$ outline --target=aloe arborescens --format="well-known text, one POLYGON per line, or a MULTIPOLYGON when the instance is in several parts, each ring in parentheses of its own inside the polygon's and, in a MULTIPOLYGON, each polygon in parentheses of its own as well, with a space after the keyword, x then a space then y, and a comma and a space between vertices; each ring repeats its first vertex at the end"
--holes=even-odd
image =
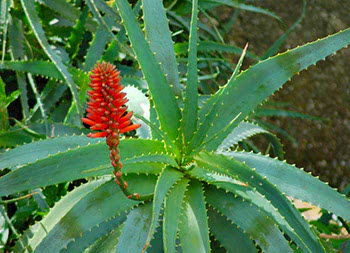
MULTIPOLYGON (((299 249, 304 252, 328 252, 328 245, 310 226, 286 196, 309 202, 350 221, 350 204, 349 200, 316 178, 283 161, 259 154, 242 151, 235 151, 230 147, 252 135, 267 132, 247 120, 255 109, 294 75, 350 44, 350 29, 305 45, 262 61, 240 73, 241 59, 232 76, 215 95, 203 96, 198 92, 197 37, 198 0, 194 0, 190 27, 187 80, 180 74, 173 43, 175 36, 170 30, 163 2, 158 0, 142 0, 142 7, 141 18, 137 17, 127 0, 113 1, 119 12, 101 1, 85 0, 97 23, 86 23, 96 33, 93 45, 98 45, 101 34, 119 41, 113 45, 123 45, 120 49, 136 58, 142 72, 129 72, 142 81, 152 104, 148 125, 153 132, 144 138, 119 138, 119 133, 135 129, 138 125, 130 125, 131 113, 126 113, 125 100, 117 71, 107 63, 101 63, 93 70, 88 115, 83 121, 99 132, 91 133, 89 137, 106 137, 120 190, 110 178, 111 167, 106 144, 97 138, 88 138, 84 135, 50 138, 20 146, 0 154, 0 169, 9 168, 9 172, 0 178, 0 196, 5 196, 78 179, 88 178, 87 182, 71 191, 58 202, 43 219, 30 228, 21 238, 24 245, 17 245, 20 253, 30 247, 34 252, 169 252, 222 252, 216 245, 221 244, 227 252, 292 252, 299 249), (118 148, 122 154, 123 172, 121 177, 120 169, 118 148), (123 195, 138 199, 132 192, 140 193, 139 201, 130 200, 123 195), (131 184, 127 186, 124 182, 123 176, 131 184), (98 12, 99 7, 106 15, 98 12)), ((83 100, 73 99, 70 108, 74 109, 78 102, 85 103, 86 86, 89 82, 86 74, 69 64, 64 68, 52 57, 52 63, 40 62, 40 68, 32 62, 14 62, 6 65, 21 69, 25 66, 30 66, 38 73, 45 73, 70 85, 66 77, 71 74, 80 86, 79 97, 83 100)), ((43 40, 42 26, 36 11, 34 0, 20 0, 38 40, 43 40)), ((86 62, 82 64, 87 72, 98 59, 106 59, 105 55, 97 56, 90 47, 86 62)), ((74 120, 76 110, 69 110, 67 120, 74 120)), ((65 1, 41 1, 46 5, 65 1)), ((109 52, 118 53, 114 46, 109 52)))

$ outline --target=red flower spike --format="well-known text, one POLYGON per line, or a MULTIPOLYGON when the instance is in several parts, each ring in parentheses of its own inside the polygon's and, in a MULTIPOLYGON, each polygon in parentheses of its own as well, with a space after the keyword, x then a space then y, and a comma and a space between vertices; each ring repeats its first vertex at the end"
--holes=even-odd
POLYGON ((125 93, 121 92, 124 88, 120 83, 119 71, 117 71, 115 66, 109 63, 103 62, 101 63, 97 63, 90 76, 90 86, 92 90, 88 91, 89 99, 86 118, 82 118, 82 120, 85 124, 89 125, 92 130, 98 130, 99 132, 89 134, 86 136, 93 138, 101 138, 106 137, 106 142, 109 147, 111 163, 114 168, 114 173, 116 177, 115 181, 121 188, 124 192, 126 196, 134 199, 138 199, 141 197, 136 193, 130 193, 127 189, 128 183, 122 178, 120 156, 118 147, 119 143, 119 133, 123 133, 137 129, 141 125, 139 124, 131 125, 132 111, 126 113, 127 108, 126 103, 128 100, 125 93))

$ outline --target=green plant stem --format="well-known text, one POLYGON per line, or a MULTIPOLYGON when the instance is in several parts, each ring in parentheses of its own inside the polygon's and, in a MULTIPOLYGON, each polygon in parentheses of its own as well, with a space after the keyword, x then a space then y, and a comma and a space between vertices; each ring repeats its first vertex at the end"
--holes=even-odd
MULTIPOLYGON (((126 197, 127 195, 127 198, 137 201, 143 201, 152 199, 153 195, 153 194, 140 195, 134 192, 129 191, 128 189, 129 188, 124 186, 127 184, 122 175, 118 178, 118 180, 120 184, 120 188, 123 192, 126 197)), ((114 168, 114 169, 117 173, 118 169, 118 168, 114 168)))
POLYGON ((0 201, 0 205, 5 204, 13 203, 23 199, 29 198, 36 194, 38 194, 38 192, 32 192, 34 193, 27 194, 27 195, 16 198, 11 199, 7 200, 4 200, 0 201))

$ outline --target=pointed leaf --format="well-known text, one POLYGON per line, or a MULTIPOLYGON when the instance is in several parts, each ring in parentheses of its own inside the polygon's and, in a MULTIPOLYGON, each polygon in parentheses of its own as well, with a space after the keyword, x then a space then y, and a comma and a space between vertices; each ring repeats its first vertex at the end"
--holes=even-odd
POLYGON ((116 248, 124 226, 124 224, 121 225, 115 228, 115 230, 110 233, 105 235, 95 242, 92 246, 87 249, 84 253, 101 253, 112 252, 116 252, 116 248))
POLYGON ((183 173, 177 170, 170 167, 164 167, 164 168, 158 179, 154 195, 153 204, 152 217, 148 234, 145 245, 143 249, 145 251, 149 245, 149 244, 157 226, 161 209, 163 205, 166 196, 169 191, 177 181, 183 177, 183 173))
POLYGON ((211 208, 209 208, 208 212, 210 231, 214 236, 227 251, 229 253, 238 253, 242 252, 249 253, 256 253, 256 249, 254 243, 249 237, 247 233, 245 233, 243 229, 239 227, 226 217, 220 214, 211 208))
POLYGON ((243 163, 237 161, 221 155, 211 154, 205 152, 201 152, 201 155, 196 157, 197 164, 206 163, 206 166, 212 166, 213 170, 230 175, 236 176, 245 183, 254 188, 267 198, 275 208, 277 208, 280 213, 295 231, 295 234, 288 234, 296 243, 306 251, 317 252, 323 252, 323 247, 316 236, 310 228, 309 224, 303 219, 301 215, 285 196, 273 185, 268 181, 257 173, 254 170, 243 163))
POLYGON ((217 151, 223 151, 227 150, 234 145, 238 144, 238 142, 242 141, 257 134, 261 134, 265 136, 266 136, 267 139, 272 145, 275 156, 276 156, 281 160, 283 159, 284 155, 283 147, 277 136, 269 132, 265 129, 253 123, 249 122, 241 122, 237 127, 232 130, 232 131, 218 148, 217 151))
POLYGON ((250 167, 255 168, 257 172, 263 176, 266 176, 267 179, 288 196, 302 200, 318 206, 331 212, 347 220, 350 220, 350 201, 335 190, 311 175, 292 165, 261 155, 243 152, 229 152, 224 155, 232 156, 239 161, 244 162, 250 167))
POLYGON ((197 54, 197 32, 198 10, 198 0, 192 0, 192 12, 190 28, 189 43, 188 63, 187 70, 186 96, 184 105, 183 116, 181 124, 181 133, 184 137, 184 141, 185 145, 190 141, 197 127, 198 101, 198 77, 197 54))
POLYGON ((47 157, 50 155, 54 155, 60 152, 62 152, 91 144, 95 144, 101 142, 101 139, 96 139, 88 138, 85 136, 71 136, 67 137, 63 137, 48 139, 31 143, 17 147, 18 148, 7 150, 9 151, 0 154, 0 169, 9 168, 14 170, 18 167, 28 163, 31 163, 36 161, 47 157))
POLYGON ((199 112, 200 117, 203 121, 199 130, 191 143, 193 148, 200 145, 204 139, 209 139, 216 133, 227 126, 236 116, 237 120, 228 128, 216 138, 216 141, 210 143, 205 149, 209 151, 215 150, 232 130, 235 127, 245 118, 262 102, 270 95, 277 90, 294 75, 302 70, 333 53, 350 43, 350 28, 336 34, 306 45, 300 47, 268 59, 257 64, 242 73, 234 80, 230 80, 222 92, 219 92, 210 99, 199 112), (205 114, 210 111, 208 115, 205 114))
POLYGON ((152 219, 152 206, 150 202, 148 202, 140 206, 136 209, 131 210, 124 225, 123 231, 119 239, 117 247, 116 252, 131 253, 139 252, 143 252, 143 247, 144 247, 149 229, 149 225, 152 219))
MULTIPOLYGON (((57 12, 63 17, 69 20, 74 23, 78 20, 80 15, 81 15, 81 11, 69 2, 65 0, 54 0, 56 1, 48 0, 40 0, 40 2, 44 3, 47 7, 57 12)), ((87 27, 90 31, 91 32, 95 32, 97 25, 94 19, 88 19, 87 22, 87 27)))
MULTIPOLYGON (((237 64, 234 71, 233 72, 230 79, 235 79, 237 75, 238 75, 241 70, 241 69, 245 55, 246 55, 248 47, 248 42, 242 51, 241 56, 240 56, 237 64)), ((207 106, 208 107, 202 108, 201 113, 202 115, 206 115, 210 113, 211 108, 207 106), (207 111, 204 111, 205 110, 207 111)), ((217 92, 223 92, 223 89, 221 89, 217 92)), ((219 96, 217 96, 216 100, 220 99, 219 98, 219 96)), ((208 99, 207 97, 205 101, 208 101, 208 99)), ((201 107, 203 107, 202 105, 201 107)), ((202 119, 201 121, 203 121, 202 119)), ((202 97, 203 99, 203 96, 202 97)))
MULTIPOLYGON (((16 71, 26 72, 51 78, 64 81, 64 76, 59 72, 54 63, 44 61, 37 60, 33 61, 5 61, 2 63, 0 63, 0 69, 8 69, 16 71)), ((89 78, 87 74, 80 70, 74 67, 68 67, 69 73, 71 73, 74 82, 81 87, 87 86, 89 82, 89 78)))
MULTIPOLYGON (((104 140, 100 138, 89 138, 83 135, 79 136, 68 136, 49 139, 39 141, 23 145, 0 154, 0 169, 8 168, 17 169, 17 167, 25 165, 28 163, 32 163, 39 160, 71 150, 76 149, 95 144, 104 144, 104 140)), ((130 159, 144 155, 148 155, 156 153, 164 153, 165 151, 163 142, 148 140, 124 139, 121 142, 120 150, 125 150, 123 156, 124 159, 130 159)))
POLYGON ((105 1, 97 0, 86 0, 86 3, 92 13, 99 23, 100 27, 103 31, 104 36, 107 36, 107 32, 113 39, 113 40, 117 42, 120 47, 124 49, 125 52, 130 55, 133 56, 133 55, 128 45, 123 44, 119 39, 124 40, 125 36, 123 31, 120 36, 115 36, 114 32, 112 30, 113 26, 119 29, 120 30, 122 29, 120 23, 115 22, 116 19, 120 20, 120 18, 116 13, 115 11, 111 9, 105 1), (104 16, 101 15, 100 10, 106 13, 104 16))
POLYGON ((165 76, 161 69, 144 36, 128 2, 125 0, 118 0, 116 3, 120 14, 123 20, 124 24, 138 61, 149 87, 154 104, 158 115, 162 130, 168 135, 170 139, 174 141, 178 136, 178 131, 180 122, 181 114, 174 95, 172 92, 170 87, 166 80, 165 76))
POLYGON ((203 193, 202 184, 196 180, 192 180, 185 195, 181 220, 179 224, 179 233, 180 237, 181 245, 183 252, 191 252, 194 248, 198 252, 210 252, 209 230, 207 221, 206 204, 203 193))
POLYGON ((66 51, 70 54, 71 60, 75 59, 78 54, 79 50, 79 48, 83 40, 83 37, 85 30, 86 23, 89 12, 87 7, 86 6, 82 8, 82 11, 78 18, 75 22, 72 33, 71 33, 65 46, 66 51))
POLYGON ((83 250, 85 250, 90 246, 94 244, 97 240, 106 235, 109 235, 109 233, 118 228, 126 219, 126 213, 121 213, 121 214, 102 222, 91 229, 85 232, 79 237, 78 237, 73 241, 68 244, 64 249, 60 251, 60 253, 81 252, 86 252, 83 250))
MULTIPOLYGON (((44 238, 47 234, 47 232, 51 231, 58 222, 65 217, 70 210, 80 201, 86 197, 89 194, 97 187, 101 186, 102 184, 106 183, 106 179, 92 181, 77 188, 69 193, 61 199, 43 220, 35 224, 28 230, 23 234, 22 239, 25 239, 32 248, 36 248, 44 238)), ((24 251, 21 247, 20 252, 24 251)))
MULTIPOLYGON (((22 24, 22 21, 15 17, 11 15, 11 21, 9 24, 9 33, 8 35, 9 39, 9 43, 11 50, 11 60, 13 61, 19 59, 25 59, 24 47, 25 43, 25 38, 24 34, 25 34, 24 28, 22 24)), ((28 117, 29 113, 28 96, 28 90, 26 78, 23 73, 16 72, 16 75, 18 87, 21 93, 20 99, 23 116, 24 120, 28 117)))
POLYGON ((5 58, 6 52, 7 32, 10 21, 9 15, 11 6, 11 1, 9 0, 4 0, 0 3, 1 5, 1 9, 2 11, 0 15, 0 30, 2 30, 2 53, 1 62, 3 62, 5 58))
POLYGON ((66 66, 63 63, 61 59, 51 47, 48 42, 46 36, 42 27, 37 13, 35 7, 34 0, 21 0, 22 5, 26 15, 30 23, 34 33, 39 43, 60 73, 63 77, 65 81, 70 89, 73 97, 73 102, 72 106, 76 105, 75 106, 77 114, 80 115, 81 113, 81 106, 79 102, 77 89, 72 77, 68 71, 66 66))
MULTIPOLYGON (((285 219, 271 203, 271 202, 267 200, 265 196, 260 193, 252 187, 239 181, 231 176, 223 173, 226 168, 221 168, 217 167, 216 171, 220 171, 220 174, 213 169, 216 169, 204 163, 199 163, 200 167, 196 167, 191 169, 188 174, 200 180, 216 186, 234 194, 242 198, 243 200, 255 205, 263 211, 279 225, 284 231, 286 233, 292 237, 298 237, 293 228, 287 223, 285 219)), ((259 177, 259 174, 254 175, 259 177)))
POLYGON ((67 211, 63 216, 54 223, 48 225, 49 219, 55 219, 52 212, 44 219, 38 227, 43 232, 44 237, 40 240, 35 248, 36 251, 41 252, 59 251, 70 242, 81 234, 87 231, 93 227, 106 220, 122 213, 128 210, 139 203, 128 199, 116 185, 114 181, 112 180, 102 184, 96 188, 93 189, 84 196, 80 197, 67 211), (71 225, 74 221, 74 226, 71 225), (50 230, 48 226, 52 227, 50 230))
MULTIPOLYGON (((265 213, 261 211, 255 206, 243 201, 240 197, 233 196, 232 194, 225 194, 224 191, 216 189, 213 187, 208 187, 205 192, 208 203, 221 213, 240 227, 255 240, 257 244, 261 247, 264 252, 292 252, 292 251, 283 235, 276 225, 265 213)), ((232 238, 232 240, 236 240, 236 238, 232 238)))
POLYGON ((177 237, 178 225, 180 219, 181 209, 185 192, 189 181, 189 179, 184 177, 176 183, 169 193, 166 199, 164 206, 163 232, 163 237, 164 249, 165 253, 176 253, 176 241, 177 237))
POLYGON ((106 45, 108 42, 110 37, 109 32, 100 26, 96 32, 92 41, 89 48, 88 48, 83 69, 83 71, 88 72, 95 66, 96 62, 97 62, 101 59, 103 54, 105 50, 106 45))
POLYGON ((238 142, 242 141, 248 138, 257 134, 264 133, 268 133, 268 131, 261 127, 253 123, 247 122, 241 122, 237 127, 232 130, 232 131, 226 138, 218 148, 217 150, 226 150, 230 148, 232 146, 238 144, 238 142))
POLYGON ((161 69, 166 75, 168 83, 172 86, 172 90, 176 97, 181 99, 182 97, 178 71, 176 59, 174 51, 174 43, 171 36, 171 32, 169 28, 168 21, 166 15, 166 11, 161 1, 155 0, 142 0, 143 13, 143 17, 145 24, 145 31, 147 39, 150 41, 150 46, 151 50, 155 53, 155 57, 157 61, 161 63, 161 69))
MULTIPOLYGON (((59 153, 60 149, 52 148, 53 154, 43 157, 38 150, 42 150, 47 145, 34 145, 39 154, 40 160, 25 165, 14 170, 0 178, 0 196, 11 194, 22 191, 77 179, 102 175, 111 173, 112 169, 109 158, 107 144, 101 143, 90 144, 72 149, 68 149, 59 153)), ((163 163, 167 160, 176 165, 174 159, 165 154, 163 143, 149 140, 133 139, 129 139, 120 141, 120 149, 123 165, 123 171, 128 171, 128 163, 133 168, 140 162, 163 163)), ((9 162, 21 155, 15 148, 13 152, 3 153, 9 162)), ((157 173, 160 171, 148 171, 149 167, 142 168, 139 163, 139 173, 157 173)), ((14 166, 18 165, 17 163, 7 162, 7 166, 14 166)), ((55 142, 43 142, 53 146, 55 142)), ((31 157, 27 160, 32 161, 31 157)), ((66 141, 70 141, 67 137, 66 141)), ((77 143, 73 143, 73 146, 77 143)))

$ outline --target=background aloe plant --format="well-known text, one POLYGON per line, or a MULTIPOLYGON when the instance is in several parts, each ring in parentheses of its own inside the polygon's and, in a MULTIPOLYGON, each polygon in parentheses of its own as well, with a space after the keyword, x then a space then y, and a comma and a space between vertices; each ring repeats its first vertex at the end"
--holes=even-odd
MULTIPOLYGON (((11 43, 19 43, 23 50, 0 64, 2 68, 15 70, 21 90, 8 96, 3 92, 7 104, 26 89, 26 77, 38 104, 32 109, 28 109, 27 95, 21 94, 23 113, 27 122, 17 122, 16 127, 3 126, 7 131, 2 132, 2 147, 12 147, 32 139, 48 138, 7 150, 0 154, 0 167, 4 174, 0 179, 0 196, 4 196, 2 204, 15 203, 20 207, 23 196, 20 192, 29 193, 45 215, 37 213, 38 217, 45 216, 18 238, 17 244, 12 248, 16 252, 131 252, 211 252, 219 252, 223 249, 228 252, 255 252, 261 250, 265 252, 334 252, 330 245, 318 236, 318 232, 305 221, 288 197, 307 201, 350 221, 350 201, 327 185, 301 170, 282 161, 283 155, 279 141, 264 129, 247 121, 257 107, 294 75, 350 44, 350 29, 345 30, 328 37, 264 60, 241 72, 240 68, 246 51, 242 50, 242 55, 232 75, 224 86, 211 96, 198 93, 198 0, 192 2, 188 55, 185 82, 181 79, 166 11, 160 0, 142 0, 144 32, 137 18, 140 2, 132 9, 126 0, 118 0, 110 6, 102 1, 87 0, 84 8, 80 12, 65 1, 41 1, 42 5, 36 5, 33 0, 22 0, 13 10, 23 9, 32 32, 30 39, 38 42, 43 51, 37 51, 29 45, 23 47, 26 37, 19 36, 20 43, 13 37, 23 24, 13 12, 8 28, 11 43), (87 73, 99 59, 114 61, 120 51, 131 59, 135 58, 142 72, 120 66, 124 73, 133 73, 134 77, 123 77, 124 84, 134 84, 141 89, 147 90, 148 98, 135 88, 128 88, 128 98, 138 97, 136 103, 130 103, 129 107, 136 112, 143 125, 137 133, 140 138, 123 138, 120 143, 122 170, 131 190, 152 197, 143 201, 129 200, 112 180, 107 145, 101 140, 88 138, 84 135, 73 135, 88 132, 80 126, 89 82, 87 73), (57 42, 54 50, 49 44, 56 38, 50 37, 59 26, 43 29, 39 15, 56 8, 60 13, 58 23, 69 24, 77 19, 66 44, 57 42), (260 132, 269 136, 279 160, 265 155, 230 149, 239 142, 260 132), (77 57, 83 36, 81 26, 95 35, 83 62, 77 57), (48 203, 42 192, 51 190, 63 196, 55 205, 48 203), (38 74, 52 78, 40 92, 32 74, 38 74), (28 60, 26 50, 32 51, 33 59, 43 58, 48 61, 28 60), (39 116, 45 123, 26 124, 39 116), (63 183, 75 181, 75 189, 63 183), (58 100, 69 90, 66 101, 58 100), (62 123, 53 123, 58 117, 62 123), (95 19, 88 18, 91 11, 95 19), (59 102, 59 109, 52 109, 59 102), (32 73, 25 76, 21 71, 32 73), (9 194, 15 199, 6 199, 9 194), (56 83, 60 79, 64 84, 56 83)), ((16 235, 3 206, 0 212, 16 235)), ((3 15, 9 15, 10 1, 3 1, 6 11, 3 15)), ((217 3, 225 1, 206 1, 217 3)))

